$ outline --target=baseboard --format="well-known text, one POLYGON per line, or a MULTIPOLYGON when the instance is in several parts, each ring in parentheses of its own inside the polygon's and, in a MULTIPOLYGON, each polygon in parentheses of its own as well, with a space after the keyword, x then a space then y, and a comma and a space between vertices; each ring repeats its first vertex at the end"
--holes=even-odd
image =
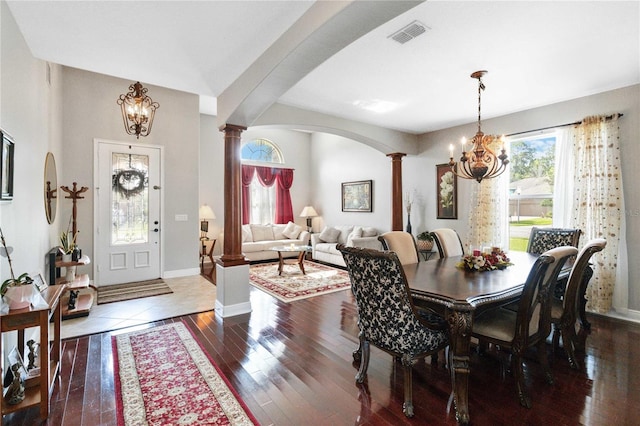
POLYGON ((220 303, 220 301, 216 300, 215 307, 215 312, 223 318, 244 314, 250 313, 252 311, 250 302, 246 302, 233 305, 225 306, 220 303))
POLYGON ((627 309, 616 309, 618 310, 613 310, 605 314, 601 314, 604 316, 623 320, 640 324, 640 311, 627 309))
POLYGON ((168 271, 164 271, 162 275, 162 278, 177 278, 196 275, 200 275, 200 268, 189 268, 191 269, 187 269, 168 271))

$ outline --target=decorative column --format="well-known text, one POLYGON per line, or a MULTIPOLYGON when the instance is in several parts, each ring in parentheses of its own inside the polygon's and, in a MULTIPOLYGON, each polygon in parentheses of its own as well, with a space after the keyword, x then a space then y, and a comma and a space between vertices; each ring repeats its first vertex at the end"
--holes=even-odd
POLYGON ((224 242, 223 253, 218 263, 223 266, 228 266, 241 265, 247 263, 242 252, 241 215, 241 193, 242 189, 241 176, 241 133, 247 128, 228 124, 220 129, 225 133, 224 140, 225 145, 224 160, 224 242))
POLYGON ((249 276, 249 263, 245 258, 242 252, 241 236, 241 193, 242 189, 241 172, 241 133, 247 128, 236 125, 226 124, 219 129, 224 132, 225 153, 224 158, 224 244, 222 257, 216 262, 216 297, 215 312, 222 317, 228 317, 251 312, 249 276))
POLYGON ((403 202, 402 198, 403 194, 402 187, 403 189, 402 180, 402 158, 407 154, 401 153, 392 153, 386 155, 392 159, 392 191, 391 230, 394 231, 403 231, 403 202))

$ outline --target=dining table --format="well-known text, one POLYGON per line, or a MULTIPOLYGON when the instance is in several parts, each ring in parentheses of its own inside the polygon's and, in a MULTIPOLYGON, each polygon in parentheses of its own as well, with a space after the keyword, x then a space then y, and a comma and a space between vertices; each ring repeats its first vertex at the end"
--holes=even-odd
POLYGON ((453 395, 457 422, 463 424, 468 424, 470 420, 468 401, 469 386, 471 334, 474 317, 485 310, 499 307, 518 299, 523 289, 525 282, 532 267, 539 255, 522 252, 510 252, 508 256, 512 265, 502 269, 483 271, 470 271, 457 267, 463 256, 455 256, 425 261, 403 266, 408 283, 415 305, 429 308, 446 318, 449 327, 450 347, 450 365, 453 395))

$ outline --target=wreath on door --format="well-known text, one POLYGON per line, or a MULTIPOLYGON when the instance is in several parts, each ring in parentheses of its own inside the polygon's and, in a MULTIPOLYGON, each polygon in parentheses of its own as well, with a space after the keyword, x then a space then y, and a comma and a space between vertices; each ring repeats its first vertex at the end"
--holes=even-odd
POLYGON ((145 172, 135 169, 127 169, 116 171, 112 176, 112 188, 122 195, 128 198, 132 196, 140 194, 148 184, 147 174, 145 172))

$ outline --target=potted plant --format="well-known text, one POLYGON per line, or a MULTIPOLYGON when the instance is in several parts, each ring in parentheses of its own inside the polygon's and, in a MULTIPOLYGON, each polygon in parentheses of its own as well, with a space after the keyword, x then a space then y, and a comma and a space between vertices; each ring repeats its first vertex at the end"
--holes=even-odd
POLYGON ((432 234, 428 231, 423 231, 417 235, 417 246, 419 250, 430 251, 432 250, 434 242, 432 234))
POLYGON ((77 233, 72 236, 71 232, 63 232, 60 236, 61 249, 63 254, 63 261, 71 261, 71 256, 73 252, 76 247, 76 242, 75 244, 77 233))
MULTIPOLYGON (((0 227, 0 239, 2 246, 0 249, 0 254, 8 259, 8 261, 11 277, 3 282, 0 288, 0 296, 4 299, 5 295, 11 287, 15 287, 34 283, 32 279, 26 272, 16 278, 13 271, 11 258, 10 255, 12 248, 6 246, 6 244, 3 233, 0 227)), ((29 306, 29 301, 22 300, 23 298, 22 293, 17 297, 13 297, 10 303, 10 309, 20 309, 29 306)))

